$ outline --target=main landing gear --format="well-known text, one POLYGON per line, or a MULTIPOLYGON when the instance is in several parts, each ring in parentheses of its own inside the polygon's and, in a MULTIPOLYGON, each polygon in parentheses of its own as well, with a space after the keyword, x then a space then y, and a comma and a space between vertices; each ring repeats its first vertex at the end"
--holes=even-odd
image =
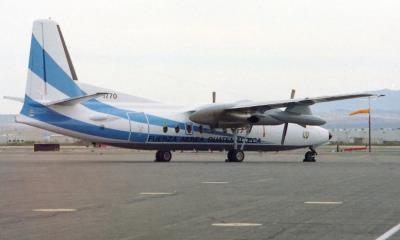
POLYGON ((244 152, 242 150, 238 150, 232 149, 228 151, 226 162, 242 162, 244 160, 245 156, 244 152))
POLYGON ((158 150, 156 153, 156 157, 155 161, 158 162, 168 162, 170 161, 172 157, 172 153, 170 151, 158 150))
POLYGON ((234 144, 234 148, 228 151, 226 162, 241 162, 244 160, 245 156, 243 149, 244 149, 245 144, 247 136, 250 134, 252 127, 251 125, 250 127, 246 128, 246 134, 242 141, 242 143, 239 150, 238 145, 238 129, 236 128, 232 129, 233 133, 234 144))
POLYGON ((310 146, 310 148, 309 146, 310 151, 308 151, 305 153, 305 157, 303 161, 304 162, 316 162, 315 155, 316 157, 317 153, 314 148, 310 146))

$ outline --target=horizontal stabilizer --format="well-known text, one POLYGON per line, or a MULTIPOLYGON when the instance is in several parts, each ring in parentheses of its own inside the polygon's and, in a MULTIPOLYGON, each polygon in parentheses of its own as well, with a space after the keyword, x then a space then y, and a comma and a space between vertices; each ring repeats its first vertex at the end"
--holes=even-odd
POLYGON ((3 96, 4 99, 6 99, 19 102, 24 103, 24 98, 18 97, 7 96, 3 96))
POLYGON ((81 102, 82 102, 105 95, 110 94, 106 92, 102 92, 98 93, 87 95, 76 97, 69 98, 55 101, 44 104, 47 106, 55 105, 64 106, 69 106, 73 105, 78 104, 81 102))

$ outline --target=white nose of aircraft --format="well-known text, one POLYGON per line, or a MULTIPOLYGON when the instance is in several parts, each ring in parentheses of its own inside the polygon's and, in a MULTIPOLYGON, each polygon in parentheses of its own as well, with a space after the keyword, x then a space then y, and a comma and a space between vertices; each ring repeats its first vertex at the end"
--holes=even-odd
POLYGON ((330 131, 324 128, 320 127, 320 128, 321 144, 325 144, 325 143, 329 142, 332 137, 332 135, 330 131))
POLYGON ((314 127, 316 128, 317 136, 319 136, 315 139, 315 143, 312 145, 317 146, 322 145, 328 142, 329 142, 332 137, 332 135, 330 131, 324 128, 320 127, 314 127))

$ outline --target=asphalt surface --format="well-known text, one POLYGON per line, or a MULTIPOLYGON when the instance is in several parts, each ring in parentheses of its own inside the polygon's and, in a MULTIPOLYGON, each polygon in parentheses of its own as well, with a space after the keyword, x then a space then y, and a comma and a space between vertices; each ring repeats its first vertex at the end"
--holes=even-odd
MULTIPOLYGON (((317 163, 301 163, 302 153, 248 153, 244 163, 224 163, 225 153, 175 153, 171 163, 153 163, 153 152, 105 151, 67 151, 56 153, 33 153, 29 150, 0 152, 0 239, 195 239, 316 239, 320 240, 335 239, 376 239, 400 222, 400 151, 382 151, 375 153, 320 153, 317 163)), ((400 239, 400 232, 387 239, 400 239)))

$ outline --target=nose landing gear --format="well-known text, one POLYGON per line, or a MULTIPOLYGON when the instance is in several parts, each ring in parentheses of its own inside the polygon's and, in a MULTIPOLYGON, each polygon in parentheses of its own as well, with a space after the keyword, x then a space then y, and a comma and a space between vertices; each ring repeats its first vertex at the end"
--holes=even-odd
POLYGON ((242 141, 240 148, 239 149, 238 142, 238 129, 236 128, 232 129, 233 132, 234 148, 228 151, 226 162, 241 162, 244 160, 245 156, 244 152, 244 148, 246 141, 246 139, 250 133, 252 129, 252 128, 251 124, 250 126, 246 127, 246 133, 242 141))
POLYGON ((310 148, 309 146, 310 151, 308 151, 305 153, 305 157, 303 161, 304 162, 316 162, 315 155, 316 157, 317 153, 314 148, 310 146, 310 148))

